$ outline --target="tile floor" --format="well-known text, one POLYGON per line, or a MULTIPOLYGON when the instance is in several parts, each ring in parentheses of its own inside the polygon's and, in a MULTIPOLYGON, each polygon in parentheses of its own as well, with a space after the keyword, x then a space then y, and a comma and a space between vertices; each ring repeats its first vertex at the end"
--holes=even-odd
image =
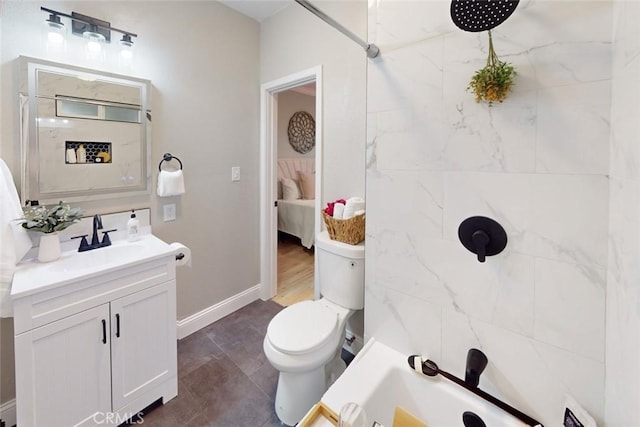
MULTIPOLYGON (((165 404, 147 409, 142 425, 153 427, 259 427, 282 426, 274 412, 274 402, 277 384, 278 372, 270 365, 263 352, 262 344, 269 322, 283 307, 272 301, 258 300, 178 342, 178 396, 165 404)), ((354 356, 343 350, 342 358, 349 364, 354 356)), ((140 420, 133 420, 132 426, 136 426, 140 420)))
POLYGON ((258 300, 178 342, 178 396, 165 404, 151 409, 145 414, 143 425, 157 427, 191 426, 196 427, 259 427, 282 426, 274 411, 274 403, 278 373, 269 363, 263 353, 262 344, 268 324, 272 317, 283 308, 274 302, 258 300))

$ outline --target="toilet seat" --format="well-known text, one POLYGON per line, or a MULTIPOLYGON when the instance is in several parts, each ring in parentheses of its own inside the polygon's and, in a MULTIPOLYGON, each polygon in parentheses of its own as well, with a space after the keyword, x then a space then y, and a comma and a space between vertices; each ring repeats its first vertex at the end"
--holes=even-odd
POLYGON ((269 324, 266 336, 272 346, 277 350, 283 353, 293 355, 299 355, 313 352, 323 346, 333 338, 338 331, 338 314, 325 305, 312 301, 303 301, 285 308, 274 317, 269 324))

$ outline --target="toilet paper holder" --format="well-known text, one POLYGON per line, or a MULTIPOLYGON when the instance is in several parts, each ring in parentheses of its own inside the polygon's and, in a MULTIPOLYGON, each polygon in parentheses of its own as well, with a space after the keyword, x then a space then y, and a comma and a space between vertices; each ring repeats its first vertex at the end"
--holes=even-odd
POLYGON ((186 246, 179 242, 174 242, 169 245, 173 251, 173 255, 175 258, 176 266, 180 267, 184 266, 191 267, 191 250, 186 246))

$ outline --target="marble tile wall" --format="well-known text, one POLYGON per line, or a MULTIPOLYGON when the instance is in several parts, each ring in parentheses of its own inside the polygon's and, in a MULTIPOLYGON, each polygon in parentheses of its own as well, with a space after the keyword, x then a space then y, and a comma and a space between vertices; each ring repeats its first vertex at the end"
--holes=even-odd
POLYGON ((638 24, 640 17, 640 3, 631 1, 615 2, 614 15, 614 41, 612 99, 612 142, 610 154, 610 174, 609 263, 607 280, 606 377, 606 425, 610 427, 622 427, 640 425, 640 412, 637 408, 640 396, 640 269, 638 261, 640 250, 640 146, 638 137, 640 133, 640 35, 638 24))
POLYGON ((609 157, 612 63, 613 3, 606 1, 521 1, 514 15, 493 31, 495 48, 500 58, 512 63, 518 71, 514 90, 504 103, 489 106, 477 103, 466 88, 474 71, 485 66, 488 44, 487 34, 460 31, 449 18, 449 1, 402 1, 380 0, 369 5, 369 39, 381 47, 382 57, 369 62, 367 104, 367 275, 365 333, 409 354, 422 352, 437 361, 440 366, 462 377, 468 348, 482 348, 491 362, 479 385, 548 425, 560 425, 565 395, 573 396, 602 424, 605 411, 605 301, 609 247, 609 157), (503 224, 509 239, 506 251, 482 264, 458 241, 457 228, 465 217, 486 215, 503 224))

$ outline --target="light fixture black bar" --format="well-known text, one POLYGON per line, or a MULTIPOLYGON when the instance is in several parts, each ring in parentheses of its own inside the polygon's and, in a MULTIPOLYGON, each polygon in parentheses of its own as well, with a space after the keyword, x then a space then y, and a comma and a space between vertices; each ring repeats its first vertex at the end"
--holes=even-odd
POLYGON ((379 48, 374 44, 370 44, 366 42, 319 9, 313 5, 307 0, 294 0, 299 4, 324 21, 339 31, 362 47, 366 51, 368 58, 374 58, 378 56, 380 52, 379 48))
POLYGON ((132 37, 137 37, 138 35, 132 32, 127 31, 115 28, 116 27, 100 25, 80 18, 75 16, 43 7, 41 7, 41 10, 51 14, 65 17, 73 20, 82 22, 89 25, 94 25, 101 28, 113 31, 120 33, 124 35, 128 35, 132 37))

